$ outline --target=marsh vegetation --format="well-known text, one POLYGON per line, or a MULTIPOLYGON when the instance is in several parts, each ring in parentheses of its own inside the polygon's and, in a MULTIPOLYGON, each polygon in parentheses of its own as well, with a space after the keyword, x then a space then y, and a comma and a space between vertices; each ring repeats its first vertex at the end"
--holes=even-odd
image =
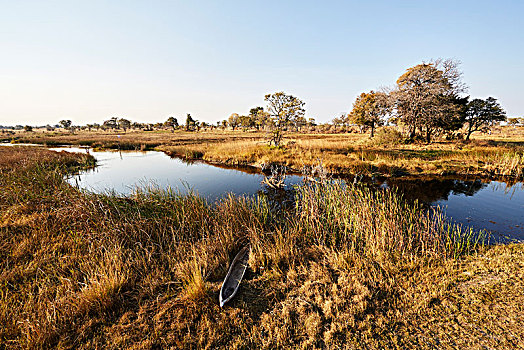
POLYGON ((125 197, 79 191, 63 180, 68 171, 94 165, 91 156, 24 147, 0 147, 0 295, 0 339, 6 348, 118 348, 193 347, 264 348, 289 347, 307 348, 346 347, 396 348, 403 347, 522 347, 522 291, 524 251, 521 245, 487 247, 480 244, 479 233, 452 225, 439 212, 426 212, 416 205, 405 201, 392 191, 371 191, 363 187, 341 186, 335 182, 304 185, 299 188, 295 206, 286 211, 276 210, 262 197, 250 199, 231 195, 211 204, 195 194, 145 188, 125 197), (232 258, 248 240, 252 247, 249 269, 237 298, 221 310, 218 304, 218 290, 232 258))
POLYGON ((259 168, 264 164, 278 164, 287 166, 291 171, 300 172, 304 166, 316 166, 320 161, 331 174, 346 175, 362 174, 368 176, 378 175, 395 177, 409 175, 474 175, 485 178, 523 179, 524 175, 524 134, 521 128, 504 127, 495 130, 492 135, 478 136, 470 142, 442 140, 427 144, 403 144, 389 132, 387 128, 379 129, 375 138, 371 140, 365 135, 357 133, 287 133, 282 141, 281 147, 272 147, 267 144, 265 132, 224 131, 214 130, 195 132, 175 131, 156 131, 152 132, 136 131, 121 134, 111 131, 69 133, 69 132, 48 132, 18 133, 0 138, 4 141, 41 144, 49 146, 64 145, 88 146, 101 149, 140 150, 161 150, 168 154, 190 160, 202 160, 212 163, 233 166, 253 166, 259 168))

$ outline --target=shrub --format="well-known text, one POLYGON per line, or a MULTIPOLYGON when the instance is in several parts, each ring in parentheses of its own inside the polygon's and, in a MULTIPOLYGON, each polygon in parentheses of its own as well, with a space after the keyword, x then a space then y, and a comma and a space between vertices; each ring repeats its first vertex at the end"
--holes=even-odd
POLYGON ((400 132, 395 129, 391 128, 383 128, 378 130, 374 138, 372 139, 372 143, 379 146, 386 145, 394 145, 402 143, 404 140, 404 138, 400 132))

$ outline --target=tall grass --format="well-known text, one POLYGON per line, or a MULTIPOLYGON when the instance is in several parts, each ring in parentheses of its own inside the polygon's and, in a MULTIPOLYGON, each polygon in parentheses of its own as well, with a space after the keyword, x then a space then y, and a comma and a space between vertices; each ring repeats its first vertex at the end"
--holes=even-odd
POLYGON ((417 256, 430 256, 454 258, 475 250, 484 239, 481 233, 476 236, 466 229, 449 223, 439 209, 425 211, 417 202, 409 203, 393 190, 378 191, 365 187, 345 184, 339 181, 328 183, 314 184, 298 187, 297 206, 299 219, 297 223, 311 242, 328 246, 343 247, 376 258, 387 259, 392 258, 413 259, 417 256))

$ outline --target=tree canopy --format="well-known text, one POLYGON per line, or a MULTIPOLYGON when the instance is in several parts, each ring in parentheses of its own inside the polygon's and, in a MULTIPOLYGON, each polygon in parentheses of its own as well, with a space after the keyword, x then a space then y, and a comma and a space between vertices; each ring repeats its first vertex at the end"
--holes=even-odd
POLYGON ((425 134, 426 141, 430 142, 432 134, 438 129, 454 124, 452 119, 460 119, 460 115, 463 111, 464 102, 460 95, 467 89, 461 80, 462 74, 458 69, 458 63, 452 60, 439 60, 423 63, 410 68, 397 80, 396 88, 392 95, 394 97, 396 110, 402 122, 409 127, 410 138, 414 137, 417 130, 425 134))
POLYGON ((469 140, 471 134, 475 131, 479 131, 484 130, 493 124, 493 122, 506 120, 506 113, 494 97, 489 97, 485 100, 479 99, 474 99, 467 104, 467 109, 465 117, 465 122, 467 125, 467 131, 466 140, 469 140))
POLYGON ((189 113, 187 113, 186 118, 186 131, 193 130, 196 128, 197 124, 197 123, 192 117, 189 113))
POLYGON ((267 110, 270 116, 273 120, 277 129, 281 130, 292 123, 295 118, 305 115, 304 102, 298 98, 283 92, 277 92, 275 93, 266 95, 265 100, 267 103, 267 110))
POLYGON ((277 147, 279 147, 282 139, 282 133, 285 128, 291 125, 301 124, 301 118, 305 113, 304 107, 305 103, 297 97, 281 92, 274 93, 265 95, 265 100, 268 104, 266 109, 272 125, 274 128, 269 142, 274 144, 277 147))
POLYGON ((390 108, 387 93, 370 91, 369 93, 362 93, 357 98, 353 105, 353 108, 348 117, 351 122, 358 125, 369 126, 371 129, 371 133, 370 137, 374 137, 374 129, 378 126, 382 124, 385 116, 390 113, 390 108))
POLYGON ((117 123, 119 127, 123 129, 124 133, 131 127, 131 122, 127 119, 123 118, 119 118, 117 123))
POLYGON ((72 121, 70 120, 62 120, 58 123, 65 129, 67 129, 71 127, 72 123, 72 121))
POLYGON ((174 133, 175 128, 176 128, 179 126, 178 121, 176 118, 171 116, 164 122, 164 126, 166 127, 170 127, 174 133))

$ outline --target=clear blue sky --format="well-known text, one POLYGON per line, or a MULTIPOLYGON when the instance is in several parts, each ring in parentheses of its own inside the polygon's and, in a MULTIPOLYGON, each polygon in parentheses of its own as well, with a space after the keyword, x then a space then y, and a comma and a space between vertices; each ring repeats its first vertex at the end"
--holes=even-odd
POLYGON ((124 116, 133 121, 164 121, 170 114, 182 119, 190 112, 197 120, 213 122, 227 118, 232 112, 247 113, 250 107, 264 104, 263 97, 267 92, 286 91, 306 101, 307 116, 324 122, 350 109, 353 101, 360 92, 392 85, 405 69, 422 61, 440 57, 459 59, 472 97, 497 97, 510 116, 524 116, 523 82, 524 78, 524 1, 272 1, 0 1, 0 124, 54 124, 65 117, 77 124, 100 122, 112 116, 124 116))

